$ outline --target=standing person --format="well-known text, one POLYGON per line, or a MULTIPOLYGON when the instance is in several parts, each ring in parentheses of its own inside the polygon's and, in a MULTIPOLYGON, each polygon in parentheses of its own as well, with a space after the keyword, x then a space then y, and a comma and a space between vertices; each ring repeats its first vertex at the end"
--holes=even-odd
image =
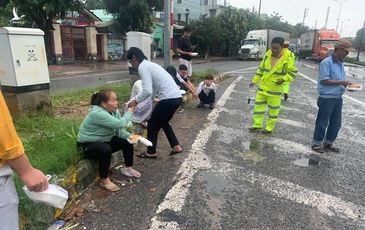
MULTIPOLYGON (((292 52, 289 48, 289 41, 284 41, 284 46, 283 50, 284 52, 288 52, 288 56, 289 55, 291 59, 292 57, 294 64, 296 59, 294 52, 292 52)), ((284 100, 288 100, 289 96, 288 96, 290 88, 290 83, 288 82, 284 82, 283 84, 283 88, 284 100)))
POLYGON ((0 229, 13 230, 19 229, 18 204, 19 201, 12 176, 12 169, 16 171, 23 182, 30 191, 39 192, 45 191, 48 187, 48 182, 46 177, 43 172, 33 167, 30 163, 24 151, 22 143, 17 134, 10 114, 2 94, 0 90, 0 130, 1 134, 0 139, 0 229))
POLYGON ((318 81, 317 87, 319 95, 317 102, 318 110, 315 126, 312 144, 312 150, 322 153, 326 150, 335 152, 339 152, 339 150, 334 144, 341 126, 342 114, 342 107, 343 101, 342 97, 346 87, 352 84, 350 81, 345 80, 345 75, 343 59, 348 55, 349 51, 353 51, 351 42, 345 39, 341 39, 337 43, 333 54, 325 59, 320 63, 318 81))
POLYGON ((152 146, 147 147, 147 151, 137 155, 137 157, 146 158, 157 158, 157 151, 156 153, 158 134, 161 128, 163 129, 168 139, 170 145, 172 149, 170 155, 181 153, 182 149, 169 122, 180 105, 181 105, 182 99, 181 93, 173 79, 168 72, 159 65, 148 60, 140 49, 136 47, 131 47, 127 53, 127 59, 134 68, 138 69, 138 72, 142 80, 142 92, 138 94, 135 98, 131 100, 129 104, 133 107, 139 103, 150 97, 155 98, 156 94, 160 100, 156 105, 150 117, 147 129, 147 138, 152 142, 152 146))
POLYGON ((114 192, 119 190, 120 188, 110 180, 108 173, 111 162, 112 153, 122 149, 126 167, 122 169, 122 174, 129 177, 140 177, 141 174, 136 170, 132 168, 133 164, 133 159, 134 149, 133 145, 126 140, 134 136, 125 130, 132 115, 135 107, 130 107, 123 117, 121 115, 118 109, 118 103, 116 93, 110 90, 101 90, 101 91, 94 93, 91 98, 91 107, 89 112, 81 124, 78 135, 77 143, 77 147, 80 151, 85 159, 98 159, 99 173, 101 180, 100 186, 106 190, 114 192))
POLYGON ((187 26, 183 29, 183 33, 182 37, 178 40, 177 45, 177 51, 180 55, 179 62, 180 65, 183 64, 187 66, 188 68, 188 77, 190 78, 192 75, 192 62, 193 52, 195 49, 197 45, 192 45, 190 39, 190 38, 192 34, 192 30, 188 27, 187 26))
POLYGON ((199 95, 200 103, 196 106, 199 108, 203 108, 205 104, 209 104, 209 109, 213 109, 214 108, 215 96, 216 85, 214 82, 214 77, 210 75, 209 75, 207 76, 206 76, 205 80, 199 84, 197 91, 198 97, 199 95))
POLYGON ((255 76, 249 86, 252 87, 257 84, 259 84, 253 111, 253 126, 249 129, 252 131, 264 129, 263 128, 264 117, 266 112, 266 105, 268 108, 268 117, 266 126, 263 132, 268 134, 272 132, 275 126, 279 114, 283 89, 283 83, 293 81, 295 78, 297 73, 297 69, 293 60, 287 52, 283 52, 284 39, 280 37, 275 37, 271 43, 271 49, 267 51, 264 58, 260 64, 255 76))

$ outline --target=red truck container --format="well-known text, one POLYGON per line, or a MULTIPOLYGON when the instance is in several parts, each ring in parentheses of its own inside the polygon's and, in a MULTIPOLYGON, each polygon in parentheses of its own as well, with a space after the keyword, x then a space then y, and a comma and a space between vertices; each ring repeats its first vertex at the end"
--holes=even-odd
POLYGON ((301 35, 300 43, 299 56, 301 58, 309 58, 315 60, 321 61, 322 60, 333 53, 335 44, 341 38, 338 32, 334 30, 314 30, 309 32, 308 32, 301 35))

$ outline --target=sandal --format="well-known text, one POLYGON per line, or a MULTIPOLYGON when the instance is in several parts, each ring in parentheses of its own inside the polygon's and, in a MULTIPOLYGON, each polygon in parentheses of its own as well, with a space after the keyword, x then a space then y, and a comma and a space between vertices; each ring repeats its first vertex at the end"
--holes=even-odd
POLYGON ((100 183, 100 187, 111 192, 115 192, 120 190, 120 187, 115 184, 111 182, 106 184, 100 183))
POLYGON ((324 148, 325 150, 337 153, 341 152, 340 151, 340 149, 336 147, 332 144, 324 144, 324 148))
POLYGON ((318 145, 312 145, 311 149, 316 152, 320 153, 324 153, 324 148, 322 146, 318 145))
POLYGON ((139 172, 133 169, 131 169, 123 168, 121 171, 122 174, 128 177, 133 177, 138 178, 142 175, 139 172))
POLYGON ((182 150, 178 151, 176 151, 172 150, 169 155, 170 156, 171 156, 184 152, 182 150))
POLYGON ((143 158, 156 159, 157 157, 157 155, 151 155, 145 152, 143 152, 141 153, 136 155, 136 157, 143 158))

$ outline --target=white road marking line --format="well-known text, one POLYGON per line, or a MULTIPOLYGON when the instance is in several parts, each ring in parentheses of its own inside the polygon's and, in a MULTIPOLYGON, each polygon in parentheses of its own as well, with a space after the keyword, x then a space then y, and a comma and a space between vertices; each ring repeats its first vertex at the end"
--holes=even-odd
POLYGON ((234 70, 225 72, 222 74, 236 73, 240 71, 242 71, 250 69, 256 69, 259 67, 257 66, 252 66, 254 67, 249 67, 247 68, 234 70))
MULTIPOLYGON (((343 95, 343 97, 353 102, 363 106, 365 107, 365 102, 363 102, 359 100, 347 95, 343 95)), ((312 82, 316 84, 318 83, 316 82, 318 81, 314 80, 306 75, 302 74, 303 73, 298 72, 298 76, 299 75, 312 82)))
MULTIPOLYGON (((284 181, 275 177, 263 175, 262 174, 244 169, 246 173, 239 173, 238 176, 253 184, 259 184, 263 190, 275 196, 298 203, 299 204, 307 205, 330 217, 334 216, 355 221, 359 225, 363 227, 365 226, 365 206, 357 205, 351 202, 345 201, 332 195, 309 189, 305 187, 286 181, 284 181)), ((233 173, 238 173, 236 169, 234 169, 236 165, 219 162, 220 166, 213 167, 218 173, 231 177, 233 173)))
POLYGON ((97 76, 101 76, 115 74, 119 74, 124 72, 128 72, 128 70, 124 70, 126 71, 116 71, 112 72, 100 73, 91 72, 83 74, 70 76, 62 77, 52 77, 51 75, 52 81, 64 80, 67 79, 76 78, 74 79, 81 78, 88 78, 91 76, 89 75, 97 76))
POLYGON ((280 123, 286 124, 288 125, 297 127, 304 128, 308 127, 308 124, 306 123, 301 122, 288 119, 280 118, 279 116, 278 121, 280 123))
MULTIPOLYGON (((204 152, 205 147, 211 135, 216 128, 215 123, 221 111, 219 108, 224 106, 232 91, 236 86, 238 82, 242 80, 242 75, 234 80, 224 93, 217 103, 217 107, 208 116, 207 122, 204 127, 199 133, 192 146, 192 148, 187 158, 185 159, 177 173, 181 175, 178 181, 168 192, 165 198, 158 208, 155 216, 151 220, 151 224, 150 229, 168 229, 169 223, 158 219, 158 215, 165 210, 169 209, 177 212, 181 211, 185 204, 186 198, 189 192, 189 189, 194 176, 199 169, 211 168, 211 164, 208 158, 204 152)), ((178 224, 174 223, 173 227, 169 229, 179 229, 178 224)))

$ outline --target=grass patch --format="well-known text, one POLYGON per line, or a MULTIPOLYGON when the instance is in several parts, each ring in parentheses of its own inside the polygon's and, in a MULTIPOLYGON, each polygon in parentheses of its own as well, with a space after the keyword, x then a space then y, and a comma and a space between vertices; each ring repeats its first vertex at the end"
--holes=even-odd
POLYGON ((191 82, 195 85, 199 84, 200 82, 204 81, 206 76, 212 75, 214 76, 218 74, 218 71, 214 69, 206 69, 208 70, 199 71, 195 71, 192 73, 191 82))
POLYGON ((357 61, 356 58, 346 57, 345 60, 347 62, 359 65, 365 66, 365 62, 363 61, 357 61))
POLYGON ((89 88, 77 90, 72 90, 64 92, 56 93, 51 96, 52 104, 52 106, 57 107, 62 107, 76 105, 82 103, 89 103, 92 94, 102 89, 110 89, 117 93, 118 97, 118 99, 120 103, 128 101, 130 97, 131 89, 130 85, 123 83, 125 84, 120 84, 110 85, 110 84, 98 87, 93 88, 89 88))

